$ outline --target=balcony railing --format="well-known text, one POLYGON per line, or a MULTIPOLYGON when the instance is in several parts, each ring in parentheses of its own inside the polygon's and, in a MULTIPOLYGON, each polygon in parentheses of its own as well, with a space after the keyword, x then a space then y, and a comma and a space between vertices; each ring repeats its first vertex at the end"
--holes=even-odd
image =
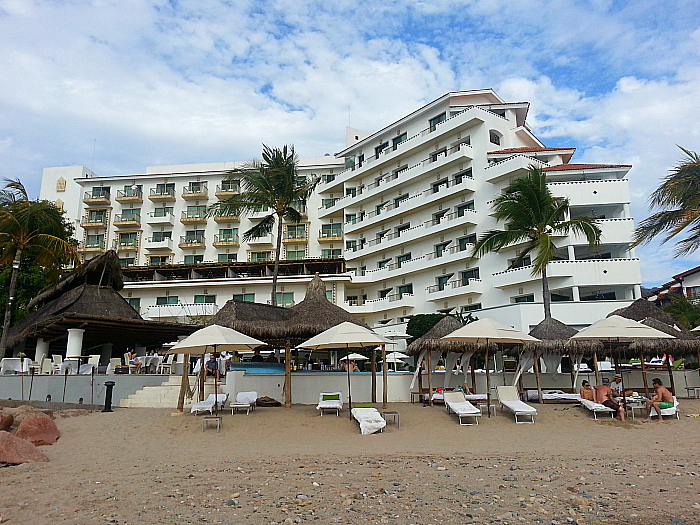
POLYGON ((174 213, 167 213, 160 211, 153 211, 148 213, 147 223, 154 225, 162 225, 166 224, 173 225, 174 223, 174 213))
POLYGON ((138 246, 138 239, 120 239, 119 240, 115 239, 113 242, 113 249, 136 249, 138 246))
POLYGON ((291 241, 306 242, 308 239, 308 233, 305 229, 304 231, 299 231, 293 232, 285 231, 283 234, 283 241, 291 241))
POLYGON ((114 218, 114 226, 139 226, 141 222, 140 214, 117 214, 114 218))
POLYGON ((151 188, 149 194, 149 199, 153 200, 166 201, 175 201, 175 188, 165 187, 167 188, 151 188))
POLYGON ((190 211, 181 211, 181 222, 206 222, 207 214, 206 210, 194 212, 190 211))
POLYGON ((433 285, 426 288, 429 294, 447 290, 465 287, 478 283, 482 283, 480 279, 472 278, 461 278, 442 284, 433 285))
POLYGON ((117 190, 117 195, 116 200, 119 202, 142 202, 143 198, 143 194, 141 188, 128 188, 124 190, 117 190))
POLYGON ((196 245, 205 245, 205 238, 203 235, 199 235, 193 236, 184 235, 180 237, 180 241, 179 245, 181 246, 183 245, 187 246, 196 245))
POLYGON ((86 204, 102 204, 106 205, 110 204, 110 191, 106 189, 102 190, 94 190, 89 192, 85 192, 84 195, 83 202, 86 204))
POLYGON ((225 185, 227 186, 216 185, 215 196, 220 197, 225 197, 233 195, 240 193, 241 188, 239 184, 234 184, 230 185, 225 185))
POLYGON ((107 218, 106 214, 99 216, 84 216, 81 220, 81 224, 80 222, 81 227, 86 228, 90 228, 107 227, 107 218))
POLYGON ((342 240, 343 236, 342 230, 319 230, 319 239, 337 239, 342 240))
POLYGON ((192 186, 187 186, 183 187, 182 193, 182 197, 185 199, 206 198, 208 195, 208 188, 206 182, 198 185, 192 186))
POLYGON ((239 234, 222 235, 218 235, 214 235, 214 241, 213 243, 215 246, 220 245, 239 245, 239 234))
POLYGON ((165 237, 157 239, 153 237, 148 237, 145 242, 145 248, 148 249, 158 250, 159 249, 171 249, 173 243, 171 237, 165 237))
POLYGON ((100 240, 98 241, 84 241, 79 244, 79 250, 87 251, 91 251, 104 250, 105 248, 105 240, 100 240))

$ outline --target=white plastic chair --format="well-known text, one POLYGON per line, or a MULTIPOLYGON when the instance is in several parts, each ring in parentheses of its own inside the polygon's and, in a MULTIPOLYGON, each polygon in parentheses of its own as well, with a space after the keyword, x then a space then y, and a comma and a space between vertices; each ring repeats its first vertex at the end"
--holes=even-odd
POLYGON ((174 354, 169 354, 165 356, 164 360, 160 362, 159 367, 158 365, 157 373, 164 374, 166 369, 168 374, 172 374, 172 369, 174 354))
POLYGON ((51 359, 46 357, 42 359, 39 373, 42 374, 51 374, 53 368, 51 359))

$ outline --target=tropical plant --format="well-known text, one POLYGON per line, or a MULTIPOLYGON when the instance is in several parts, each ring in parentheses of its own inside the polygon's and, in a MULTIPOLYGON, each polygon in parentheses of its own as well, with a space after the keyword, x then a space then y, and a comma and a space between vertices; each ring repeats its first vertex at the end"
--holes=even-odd
POLYGON ((647 243, 660 234, 665 233, 663 244, 688 228, 687 237, 676 244, 675 250, 675 256, 683 255, 692 252, 700 247, 700 154, 678 147, 688 156, 676 165, 664 178, 661 184, 650 196, 650 208, 660 208, 662 209, 642 221, 637 228, 634 235, 634 246, 647 243))
POLYGON ((505 222, 505 230, 491 230, 486 232, 479 238, 472 251, 472 255, 479 257, 515 244, 523 244, 522 250, 508 268, 520 267, 527 256, 533 252, 537 254, 532 262, 532 275, 541 275, 545 318, 551 318, 551 299, 547 274, 547 265, 555 257, 557 250, 552 237, 558 235, 579 234, 585 236, 590 248, 595 250, 600 244, 601 231, 592 217, 583 216, 567 219, 570 201, 566 198, 555 198, 547 186, 546 174, 539 168, 530 166, 526 175, 513 179, 500 195, 493 201, 494 216, 497 220, 505 222))
POLYGON ((2 336, 0 340, 0 356, 5 356, 7 333, 11 323, 13 304, 16 294, 18 277, 22 261, 29 259, 34 263, 46 268, 48 274, 55 274, 64 262, 77 262, 77 255, 74 243, 70 241, 71 229, 67 227, 63 212, 50 201, 30 200, 25 188, 20 181, 6 180, 6 185, 0 193, 0 265, 11 264, 12 268, 4 319, 2 336))
POLYGON ((300 223, 302 219, 299 211, 313 191, 318 181, 298 174, 298 160, 293 147, 285 145, 282 149, 269 147, 263 144, 262 161, 254 161, 231 171, 226 178, 230 181, 240 181, 241 192, 211 206, 208 211, 209 215, 243 215, 268 210, 272 210, 256 224, 243 234, 243 240, 247 241, 269 235, 276 226, 277 232, 270 304, 277 305, 277 296, 276 292, 282 239, 283 221, 291 223, 300 223))
POLYGON ((672 316, 674 320, 680 323, 686 328, 690 329, 694 328, 700 324, 700 308, 693 302, 682 294, 680 293, 673 293, 668 295, 672 302, 664 307, 662 309, 672 316))

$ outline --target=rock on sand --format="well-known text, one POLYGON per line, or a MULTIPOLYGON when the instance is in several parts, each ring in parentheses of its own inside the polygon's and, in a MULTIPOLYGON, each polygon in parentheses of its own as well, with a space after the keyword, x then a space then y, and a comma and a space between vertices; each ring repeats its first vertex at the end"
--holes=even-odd
POLYGON ((54 421, 46 417, 26 417, 19 425, 15 434, 19 438, 26 440, 36 446, 47 445, 52 445, 60 437, 60 433, 54 421))
POLYGON ((17 437, 5 431, 0 431, 0 462, 14 464, 26 463, 35 461, 44 462, 48 462, 49 458, 42 453, 35 445, 23 439, 17 437))

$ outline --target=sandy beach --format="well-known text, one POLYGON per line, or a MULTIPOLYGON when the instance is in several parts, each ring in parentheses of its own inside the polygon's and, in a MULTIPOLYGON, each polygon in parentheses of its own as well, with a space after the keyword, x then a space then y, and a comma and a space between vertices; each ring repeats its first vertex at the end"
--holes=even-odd
POLYGON ((167 409, 125 409, 56 420, 62 435, 57 444, 40 448, 52 461, 0 469, 0 513, 3 523, 40 524, 73 523, 133 524, 236 523, 265 524, 300 523, 499 523, 580 523, 700 523, 700 464, 698 439, 700 420, 684 414, 700 413, 699 400, 682 400, 680 421, 667 419, 664 424, 604 420, 596 422, 586 410, 572 405, 538 405, 539 415, 535 425, 515 425, 511 416, 499 413, 475 426, 462 426, 440 406, 397 404, 388 407, 401 413, 401 428, 389 422, 384 433, 364 437, 347 414, 319 417, 314 407, 260 408, 250 414, 224 415, 221 433, 211 428, 202 434, 199 416, 172 417, 167 409))

